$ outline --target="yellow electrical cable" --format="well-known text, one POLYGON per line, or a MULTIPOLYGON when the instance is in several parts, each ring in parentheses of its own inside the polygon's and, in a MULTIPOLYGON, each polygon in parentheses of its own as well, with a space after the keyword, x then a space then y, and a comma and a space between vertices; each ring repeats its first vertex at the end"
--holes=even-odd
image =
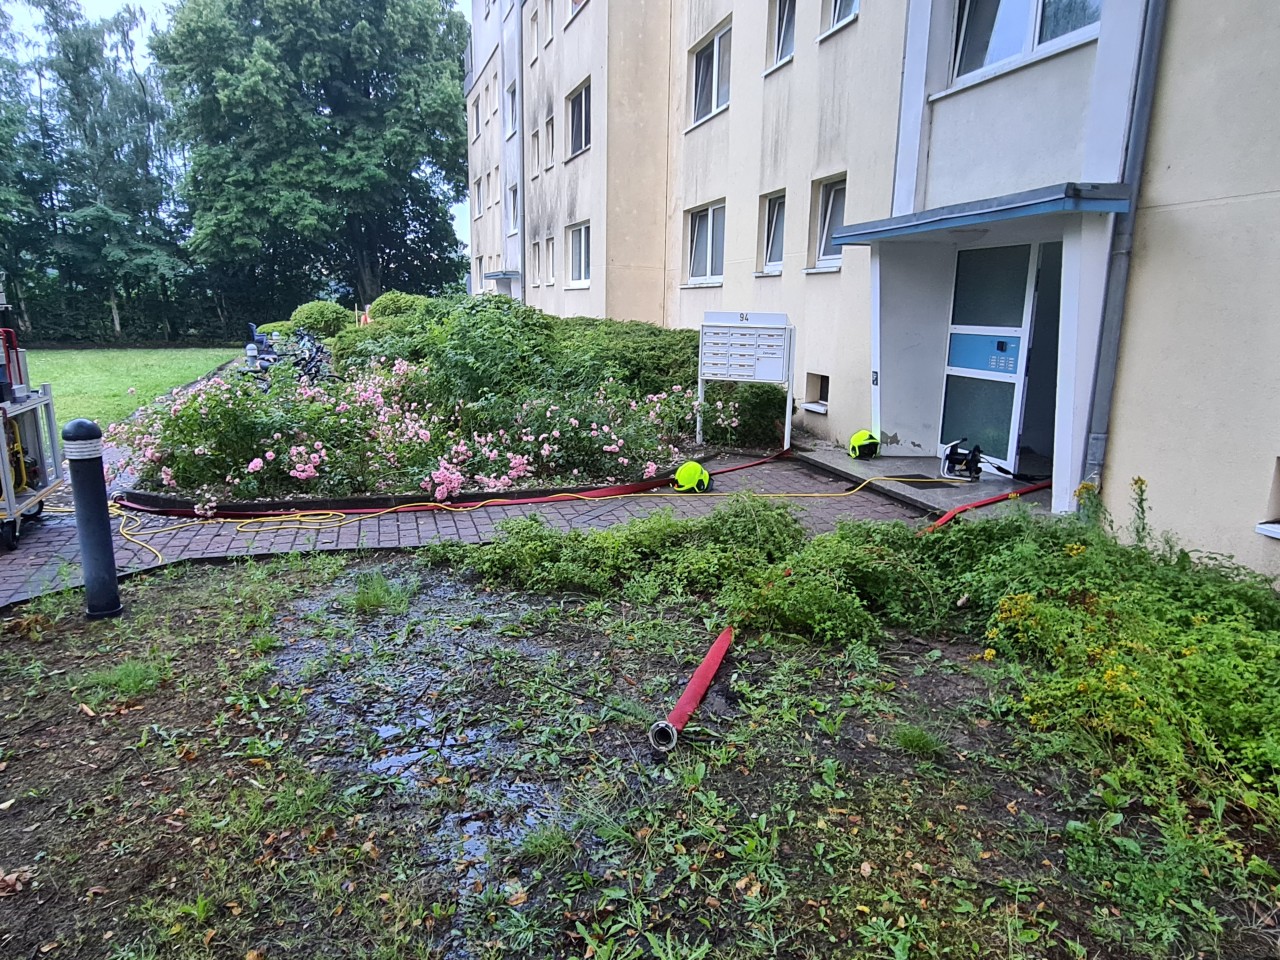
MULTIPOLYGON (((110 511, 121 520, 119 532, 123 539, 152 553, 160 564, 166 563, 165 558, 158 550, 134 534, 151 537, 192 527, 233 524, 237 533, 263 532, 268 533, 290 530, 312 531, 333 530, 400 512, 436 512, 420 510, 421 504, 407 504, 368 514, 352 515, 334 511, 301 511, 297 513, 239 519, 211 519, 190 520, 153 530, 143 530, 144 515, 129 512, 113 503, 110 511)), ((874 482, 889 481, 900 483, 967 483, 965 479, 873 477, 862 482, 855 488, 837 493, 790 493, 756 494, 763 499, 835 499, 854 496, 874 482)), ((683 496, 728 497, 739 491, 686 494, 646 492, 593 496, 582 494, 561 494, 551 503, 581 501, 596 502, 645 497, 679 497, 683 496)), ((494 498, 476 503, 459 505, 437 504, 434 509, 445 512, 464 513, 495 505, 508 504, 509 500, 494 498)), ((74 512, 61 508, 51 508, 58 512, 74 512)))

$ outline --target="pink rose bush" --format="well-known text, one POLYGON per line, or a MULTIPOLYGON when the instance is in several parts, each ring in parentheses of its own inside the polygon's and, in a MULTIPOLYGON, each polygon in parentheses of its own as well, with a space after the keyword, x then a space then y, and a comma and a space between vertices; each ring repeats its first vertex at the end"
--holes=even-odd
MULTIPOLYGON (((642 396, 612 378, 594 389, 522 388, 516 397, 492 395, 468 402, 441 393, 446 388, 427 365, 377 358, 350 370, 347 380, 310 383, 282 371, 265 391, 248 378, 214 377, 167 395, 109 431, 109 441, 129 451, 123 466, 137 471, 140 487, 195 498, 204 514, 231 500, 423 492, 443 502, 465 493, 629 481, 654 477, 678 458, 678 444, 693 432, 696 398, 681 387, 642 396)), ((729 425, 737 416, 733 403, 706 409, 707 420, 729 425)))

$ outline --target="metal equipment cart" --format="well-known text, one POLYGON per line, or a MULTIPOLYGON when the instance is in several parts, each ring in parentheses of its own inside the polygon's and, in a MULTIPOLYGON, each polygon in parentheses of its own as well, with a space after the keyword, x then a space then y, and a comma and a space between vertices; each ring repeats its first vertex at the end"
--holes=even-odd
MULTIPOLYGON (((0 433, 4 454, 0 469, 0 547, 10 550, 17 548, 23 523, 39 517, 43 512, 46 499, 65 483, 52 387, 45 383, 35 392, 29 388, 25 350, 19 349, 16 333, 10 329, 0 329, 0 433)), ((0 271, 0 318, 7 310, 3 285, 4 274, 0 271)))

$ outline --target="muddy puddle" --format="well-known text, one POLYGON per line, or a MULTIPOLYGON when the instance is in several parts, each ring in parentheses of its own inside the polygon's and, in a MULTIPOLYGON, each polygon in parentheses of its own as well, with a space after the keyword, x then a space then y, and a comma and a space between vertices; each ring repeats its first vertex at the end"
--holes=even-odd
MULTIPOLYGON (((468 897, 492 880, 503 859, 517 855, 528 834, 547 826, 573 827, 563 808, 563 782, 528 772, 535 769, 566 769, 603 755, 638 757, 645 739, 642 727, 634 726, 612 745, 590 735, 602 728, 602 701, 561 688, 540 690, 557 695, 560 703, 529 708, 529 683, 551 665, 563 666, 558 649, 527 625, 552 603, 492 595, 450 576, 418 570, 408 560, 378 563, 377 568, 402 599, 397 608, 356 612, 351 599, 360 570, 354 568, 323 595, 309 598, 282 612, 278 624, 285 646, 274 655, 275 681, 290 691, 303 691, 307 716, 297 746, 314 771, 331 775, 377 802, 393 804, 401 820, 407 807, 414 811, 423 872, 453 888, 463 917, 468 897)), ((456 930, 446 957, 470 957, 464 935, 456 930)))

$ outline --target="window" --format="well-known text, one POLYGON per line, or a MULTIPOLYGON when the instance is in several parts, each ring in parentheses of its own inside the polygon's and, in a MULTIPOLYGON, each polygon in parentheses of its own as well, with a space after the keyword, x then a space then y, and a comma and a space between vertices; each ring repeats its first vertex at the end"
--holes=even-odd
POLYGON ((473 217, 478 218, 483 214, 484 208, 484 179, 478 178, 474 181, 472 202, 473 204, 473 217))
POLYGON ((586 222, 569 227, 568 232, 569 258, 569 287, 588 287, 591 278, 590 245, 591 230, 590 224, 586 222))
POLYGON ((1039 45, 1083 30, 1099 22, 1103 0, 960 0, 957 37, 955 74, 958 78, 998 63, 1031 53, 1039 45))
POLYGON ((547 273, 546 282, 549 285, 555 285, 555 241, 553 237, 548 237, 545 242, 546 264, 546 269, 547 273))
POLYGON ((584 6, 587 0, 570 0, 571 7, 570 14, 570 19, 584 6))
POLYGON ((519 189, 517 185, 512 185, 509 189, 509 201, 507 223, 509 235, 513 235, 518 231, 519 225, 519 189))
POLYGON ((731 28, 725 27, 694 53, 694 66, 693 111, 695 123, 702 120, 728 105, 730 88, 731 28))
POLYGON ((591 86, 589 81, 570 97, 569 102, 570 129, 569 152, 571 158, 591 146, 591 86))
POLYGON ((482 202, 487 199, 492 202, 490 198, 492 197, 491 184, 492 174, 486 173, 484 187, 482 194, 482 202))
POLYGON ((805 411, 826 415, 828 411, 830 382, 830 376, 808 372, 806 378, 805 402, 801 405, 805 411))
POLYGON ((795 26, 796 0, 775 0, 775 16, 773 22, 773 63, 778 64, 793 56, 795 49, 795 26))
POLYGON ((481 124, 481 102, 478 96, 473 103, 473 140, 478 138, 480 134, 481 124))
POLYGON ((483 96, 484 108, 486 112, 485 118, 485 122, 487 125, 489 117, 488 118, 489 104, 491 95, 489 86, 486 84, 483 90, 483 96))
POLYGON ((546 120, 546 169, 551 169, 555 161, 555 147, 556 143, 555 134, 555 124, 554 117, 548 116, 546 120))
POLYGON ((725 222, 725 206, 723 202, 690 212, 689 218, 689 261, 688 274, 690 283, 718 281, 723 278, 725 222))
POLYGON ((766 198, 765 209, 763 267, 765 272, 782 272, 785 226, 785 193, 766 198))
POLYGON ((530 144, 531 165, 532 171, 530 178, 535 178, 539 175, 541 170, 540 153, 540 137, 539 132, 535 130, 531 133, 530 144))
POLYGON ((490 107, 491 113, 496 114, 499 108, 499 104, 498 99, 500 95, 499 93, 500 89, 496 70, 492 77, 491 85, 492 93, 492 99, 490 107))
POLYGON ((507 109, 507 133, 508 137, 512 135, 518 130, 519 116, 519 112, 516 83, 513 81, 506 91, 507 109))
POLYGON ((831 7, 831 18, 827 28, 832 29, 852 19, 857 15, 859 8, 859 0, 832 0, 831 7))
POLYGON ((479 290, 483 288, 483 258, 479 257, 474 259, 474 269, 473 290, 479 290))
POLYGON ((540 43, 539 15, 536 10, 530 15, 530 47, 532 54, 530 58, 530 62, 537 60, 540 43))
POLYGON ((555 0, 544 0, 543 10, 545 15, 543 19, 546 26, 546 41, 549 45, 553 37, 555 24, 555 0))
POLYGON ((532 286, 540 286, 541 270, 540 254, 541 248, 538 242, 531 243, 530 268, 529 272, 532 286))
POLYGON ((844 225, 846 189, 846 179, 840 179, 823 183, 820 188, 818 211, 819 216, 817 266, 839 265, 842 257, 842 248, 834 243, 834 231, 844 225))

